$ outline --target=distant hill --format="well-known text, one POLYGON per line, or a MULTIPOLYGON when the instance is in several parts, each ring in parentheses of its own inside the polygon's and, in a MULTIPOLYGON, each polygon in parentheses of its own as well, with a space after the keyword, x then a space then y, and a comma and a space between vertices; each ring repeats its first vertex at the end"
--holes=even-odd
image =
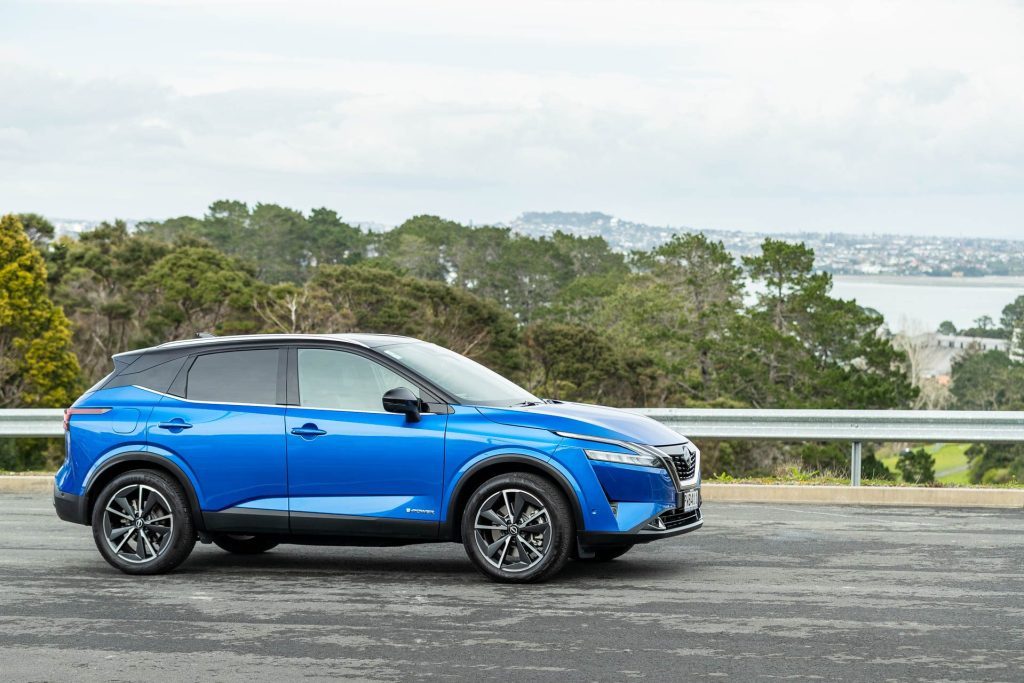
POLYGON ((675 234, 700 231, 710 238, 720 241, 737 257, 754 254, 765 237, 805 243, 815 250, 818 268, 838 274, 877 275, 984 276, 1024 276, 1024 241, 883 234, 863 235, 840 233, 768 233, 741 231, 705 230, 687 226, 656 226, 628 221, 600 212, 554 212, 525 212, 506 225, 519 233, 535 237, 548 236, 558 231, 584 236, 601 236, 617 251, 649 250, 669 240, 675 234))

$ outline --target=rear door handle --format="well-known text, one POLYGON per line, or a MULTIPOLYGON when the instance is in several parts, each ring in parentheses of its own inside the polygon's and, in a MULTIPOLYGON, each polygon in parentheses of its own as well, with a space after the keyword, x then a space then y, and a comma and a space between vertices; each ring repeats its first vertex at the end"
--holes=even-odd
POLYGON ((299 436, 305 439, 311 439, 326 434, 327 432, 318 428, 316 424, 312 423, 307 423, 300 427, 291 429, 291 434, 299 436))
POLYGON ((192 425, 179 418, 175 418, 169 421, 159 423, 158 427, 162 429, 166 429, 174 433, 178 433, 183 430, 192 428, 192 425))

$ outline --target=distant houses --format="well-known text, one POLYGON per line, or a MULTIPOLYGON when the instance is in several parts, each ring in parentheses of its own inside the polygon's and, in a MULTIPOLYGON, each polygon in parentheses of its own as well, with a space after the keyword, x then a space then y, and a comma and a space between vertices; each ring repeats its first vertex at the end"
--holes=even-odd
POLYGON ((1011 341, 1007 339, 1002 339, 968 336, 937 334, 925 335, 930 338, 929 345, 934 349, 934 353, 929 354, 929 363, 923 374, 937 379, 942 383, 948 382, 948 378, 952 371, 952 366, 956 359, 968 351, 997 351, 1009 354, 1011 349, 1011 341))

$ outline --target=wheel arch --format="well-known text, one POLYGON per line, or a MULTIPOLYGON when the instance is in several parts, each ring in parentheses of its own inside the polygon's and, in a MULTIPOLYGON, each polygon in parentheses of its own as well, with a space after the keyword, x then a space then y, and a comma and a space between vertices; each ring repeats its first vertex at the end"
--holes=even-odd
POLYGON ((122 473, 139 469, 156 470, 168 475, 181 486, 186 495, 195 527, 200 531, 206 530, 198 498, 190 479, 178 465, 167 458, 150 453, 138 452, 118 454, 104 462, 90 477, 85 486, 85 512, 87 523, 92 520, 92 513, 98 494, 109 482, 122 473))
POLYGON ((579 497, 569 479, 550 464, 537 458, 521 455, 508 454, 489 457, 477 463, 464 473, 456 484, 448 503, 445 520, 441 525, 439 538, 457 542, 461 542, 461 523, 466 503, 474 491, 485 481, 501 474, 516 472, 525 472, 542 476, 558 486, 566 497, 573 512, 574 522, 577 530, 584 529, 584 517, 579 497))

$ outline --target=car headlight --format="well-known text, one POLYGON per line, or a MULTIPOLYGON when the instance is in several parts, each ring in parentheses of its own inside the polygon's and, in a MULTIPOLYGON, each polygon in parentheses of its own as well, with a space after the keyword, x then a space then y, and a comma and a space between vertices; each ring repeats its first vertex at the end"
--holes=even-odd
POLYGON ((613 463, 664 468, 664 463, 660 458, 654 455, 623 453, 599 450, 583 449, 589 459, 593 460, 613 463))

